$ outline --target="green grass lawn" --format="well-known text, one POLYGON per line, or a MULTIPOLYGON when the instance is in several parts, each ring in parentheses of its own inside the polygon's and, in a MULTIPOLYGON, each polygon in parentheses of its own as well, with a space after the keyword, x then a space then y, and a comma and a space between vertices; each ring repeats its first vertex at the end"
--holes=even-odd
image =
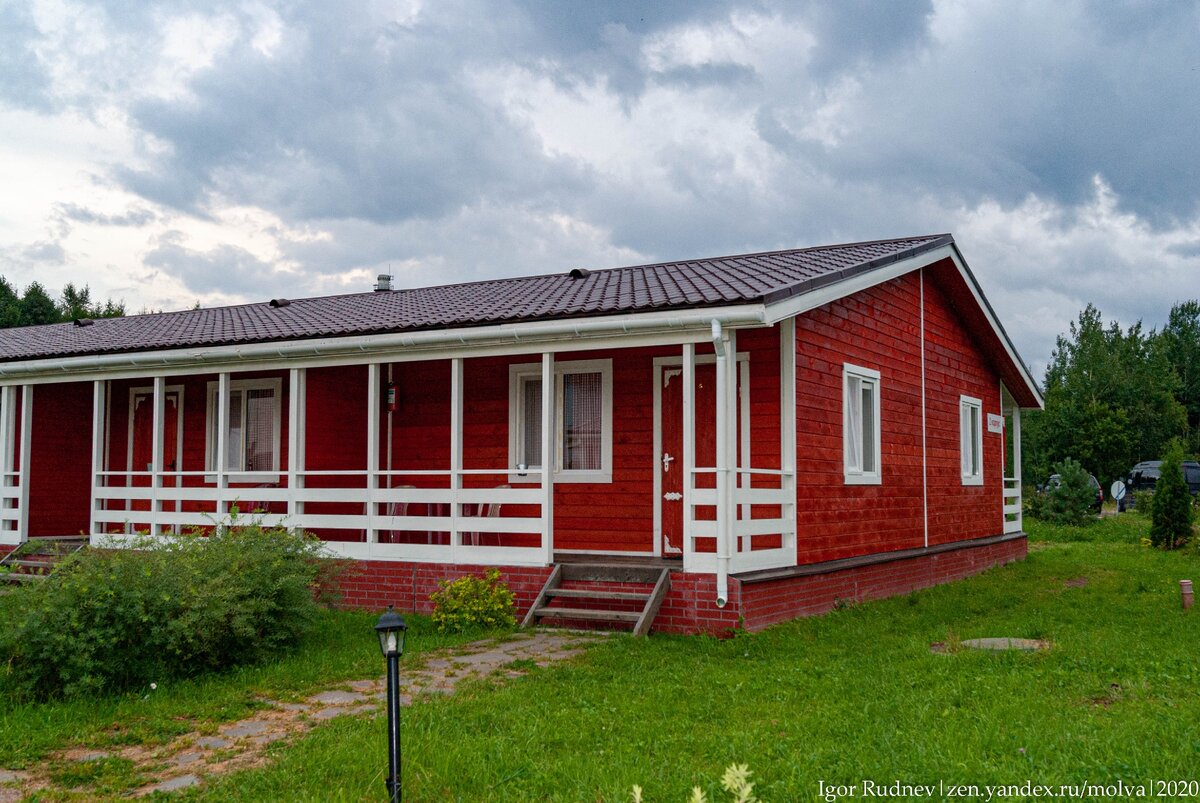
MULTIPOLYGON (((475 686, 453 697, 422 702, 404 712, 405 800, 628 800, 631 785, 641 784, 649 800, 680 801, 696 783, 720 800, 717 778, 734 761, 751 765, 762 797, 775 801, 813 798, 820 782, 857 783, 864 779, 926 783, 1104 782, 1196 777, 1200 761, 1200 612, 1181 613, 1177 580, 1200 575, 1196 552, 1164 554, 1139 546, 1148 523, 1129 515, 1078 530, 1029 524, 1034 546, 1027 561, 971 579, 900 598, 850 608, 724 641, 683 637, 615 638, 572 665, 554 666, 512 683, 475 686), (1053 649, 1037 654, 958 652, 931 655, 929 643, 987 636, 1047 638, 1053 649)), ((271 767, 226 777, 195 795, 210 800, 374 799, 382 788, 383 722, 347 719, 316 730, 296 743, 278 748, 271 767)))
MULTIPOLYGON (((1178 579, 1200 579, 1198 552, 1162 553, 1140 546, 1149 523, 1129 513, 1082 529, 1054 528, 1027 521, 1032 543, 1029 560, 968 580, 720 641, 693 637, 612 638, 573 662, 539 669, 516 681, 467 683, 452 697, 423 700, 403 712, 405 800, 628 800, 632 784, 642 785, 650 801, 683 801, 693 784, 704 787, 712 800, 726 800, 716 781, 730 763, 749 763, 765 800, 814 799, 819 782, 1001 783, 1147 782, 1153 779, 1196 779, 1200 774, 1200 613, 1180 611, 1178 579), (930 644, 988 635, 1047 639, 1053 647, 1044 653, 930 652, 930 644)), ((367 676, 380 670, 377 648, 362 633, 371 617, 338 613, 304 652, 276 667, 250 669, 155 697, 0 709, 0 761, 36 758, 51 746, 76 739, 102 744, 113 721, 123 725, 113 738, 161 737, 175 717, 235 719, 263 693, 273 696, 336 677, 367 676)), ((268 766, 216 778, 183 798, 226 801, 382 799, 386 740, 384 720, 345 717, 316 728, 296 741, 274 747, 268 766)))
MULTIPOLYGON (((339 681, 369 678, 383 674, 378 644, 373 628, 377 615, 342 612, 323 612, 317 626, 298 651, 273 663, 190 680, 159 683, 157 690, 119 696, 41 703, 22 700, 9 688, 6 667, 0 664, 0 768, 23 769, 56 750, 75 746, 99 750, 120 745, 165 743, 184 733, 215 728, 217 724, 241 719, 266 706, 266 700, 291 700, 339 681)), ((409 616, 410 632, 407 650, 417 659, 425 651, 463 642, 466 637, 437 634, 426 617, 409 616)), ((11 614, 20 601, 19 595, 0 596, 0 618, 11 614)))

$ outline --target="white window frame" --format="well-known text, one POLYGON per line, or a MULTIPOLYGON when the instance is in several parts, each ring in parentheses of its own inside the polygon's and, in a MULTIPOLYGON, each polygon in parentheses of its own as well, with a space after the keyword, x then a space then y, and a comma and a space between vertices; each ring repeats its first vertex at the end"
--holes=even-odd
POLYGON ((984 419, 982 401, 978 398, 961 395, 959 406, 960 444, 960 465, 961 481, 964 486, 983 485, 984 481, 983 436, 984 419), (971 443, 967 414, 972 415, 976 424, 974 443, 971 443), (969 466, 968 458, 975 458, 969 466))
MULTIPOLYGON (((242 403, 243 407, 241 420, 245 422, 246 405, 249 391, 269 389, 273 390, 273 446, 272 450, 274 469, 270 471, 245 472, 234 470, 227 472, 226 477, 229 482, 252 482, 266 475, 282 474, 281 455, 282 378, 263 378, 259 379, 229 380, 228 387, 230 395, 235 391, 242 391, 242 403)), ((215 457, 216 447, 213 437, 215 431, 218 414, 216 399, 219 388, 219 381, 207 382, 205 435, 206 441, 205 462, 206 482, 216 482, 217 469, 215 457)))
POLYGON ((882 425, 880 412, 881 388, 881 376, 879 371, 846 363, 843 366, 843 381, 842 385, 844 481, 846 485, 877 485, 882 483, 881 459, 882 425), (858 383, 868 383, 873 386, 873 415, 875 424, 874 453, 874 471, 865 471, 862 467, 862 419, 854 421, 851 402, 851 386, 861 387, 858 383), (854 448, 851 437, 854 428, 858 430, 858 450, 854 448))
MULTIPOLYGON (((554 362, 555 393, 555 468, 552 479, 556 483, 612 483, 613 404, 612 359, 554 362), (564 383, 563 379, 567 374, 599 373, 601 377, 601 470, 561 470, 564 442, 563 421, 564 383)), ((510 483, 538 482, 539 477, 518 471, 522 455, 524 416, 524 396, 526 384, 530 379, 542 379, 541 363, 525 363, 510 365, 509 400, 509 463, 510 483)), ((540 466, 528 466, 530 470, 540 466)))

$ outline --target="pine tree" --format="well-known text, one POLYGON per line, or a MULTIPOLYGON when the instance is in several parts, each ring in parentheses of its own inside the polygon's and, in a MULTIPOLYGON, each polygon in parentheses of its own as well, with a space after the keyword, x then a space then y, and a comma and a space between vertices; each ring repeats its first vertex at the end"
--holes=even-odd
POLYGON ((1154 546, 1166 549, 1174 549, 1184 545, 1191 539, 1193 517, 1190 491, 1183 472, 1183 450, 1178 440, 1173 440, 1163 458, 1160 477, 1156 484, 1152 506, 1152 523, 1150 539, 1154 546))

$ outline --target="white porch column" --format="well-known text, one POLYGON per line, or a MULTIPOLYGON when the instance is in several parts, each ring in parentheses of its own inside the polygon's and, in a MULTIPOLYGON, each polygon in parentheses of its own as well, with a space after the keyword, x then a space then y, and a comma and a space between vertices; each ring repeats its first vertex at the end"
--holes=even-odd
POLYGON ((462 486, 463 450, 463 360, 460 356, 451 359, 451 370, 450 477, 451 503, 449 507, 451 523, 450 531, 451 561, 459 562, 460 541, 461 537, 459 522, 459 492, 462 486))
POLYGON ((22 390, 21 420, 19 440, 20 456, 19 466, 20 470, 19 481, 20 487, 18 525, 18 540, 22 542, 29 539, 29 523, 30 513, 29 508, 32 450, 31 446, 33 409, 33 385, 23 385, 22 390))
POLYGON ((1023 531, 1023 491, 1021 457, 1021 411, 1019 405, 1014 404, 1012 415, 1013 435, 1013 476, 1018 494, 1016 501, 1019 509, 1015 519, 1023 531))
POLYGON ((293 527, 299 526, 296 519, 303 514, 303 503, 300 498, 306 459, 306 368, 294 368, 289 371, 288 448, 288 468, 287 472, 288 492, 288 516, 293 527))
POLYGON ((557 464, 555 407, 556 387, 554 368, 554 353, 547 351, 542 354, 542 402, 541 417, 542 493, 543 497, 541 509, 543 545, 548 565, 554 563, 553 546, 553 516, 554 472, 557 464))
POLYGON ((683 507, 682 544, 685 571, 690 571, 695 558, 693 521, 694 517, 693 503, 695 478, 695 424, 694 420, 695 400, 695 345, 690 342, 683 344, 682 365, 682 466, 683 476, 682 503, 683 507))
POLYGON ((216 398, 217 414, 217 431, 214 460, 214 466, 216 474, 216 505, 215 518, 220 523, 226 516, 227 467, 229 415, 229 394, 230 376, 228 372, 221 372, 218 376, 218 386, 216 398))
POLYGON ((93 385, 92 446, 91 463, 91 492, 89 512, 89 538, 99 535, 96 515, 99 508, 98 489, 106 485, 108 479, 100 475, 107 468, 105 464, 106 420, 107 380, 94 380, 93 385))
POLYGON ((795 379, 796 361, 795 318, 789 318, 780 322, 780 374, 781 392, 780 396, 781 484, 787 503, 782 511, 782 517, 791 527, 790 536, 785 532, 783 546, 790 550, 790 563, 795 565, 798 546, 796 483, 797 444, 796 431, 796 383, 795 379))
POLYGON ((366 522, 365 542, 374 544, 377 540, 377 532, 375 528, 376 510, 376 490, 378 486, 379 459, 380 401, 381 386, 380 381, 380 364, 373 362, 368 364, 367 445, 366 522))
POLYGON ((160 506, 160 490, 163 480, 162 473, 164 469, 164 429, 165 407, 165 376, 155 376, 153 383, 152 439, 151 492, 151 510, 150 533, 156 536, 160 534, 159 522, 160 506))

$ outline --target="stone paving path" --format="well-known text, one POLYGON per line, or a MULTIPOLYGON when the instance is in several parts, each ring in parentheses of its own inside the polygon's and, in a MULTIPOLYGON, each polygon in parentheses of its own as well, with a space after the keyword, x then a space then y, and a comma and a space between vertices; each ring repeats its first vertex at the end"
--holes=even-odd
MULTIPOLYGON (((175 791, 201 784, 206 778, 263 763, 269 745, 301 734, 323 722, 342 716, 384 716, 383 699, 386 693, 386 678, 345 682, 295 703, 271 701, 253 717, 219 726, 215 735, 187 734, 166 745, 150 747, 135 745, 107 751, 74 749, 57 752, 47 764, 25 771, 0 770, 0 803, 13 803, 32 793, 51 787, 48 765, 65 762, 91 762, 114 758, 126 759, 153 781, 127 793, 132 796, 175 791)), ((418 668, 401 670, 401 705, 409 705, 423 694, 449 694, 465 679, 493 676, 519 678, 530 664, 543 667, 581 654, 604 634, 559 631, 520 632, 507 639, 482 641, 427 655, 418 668)))

